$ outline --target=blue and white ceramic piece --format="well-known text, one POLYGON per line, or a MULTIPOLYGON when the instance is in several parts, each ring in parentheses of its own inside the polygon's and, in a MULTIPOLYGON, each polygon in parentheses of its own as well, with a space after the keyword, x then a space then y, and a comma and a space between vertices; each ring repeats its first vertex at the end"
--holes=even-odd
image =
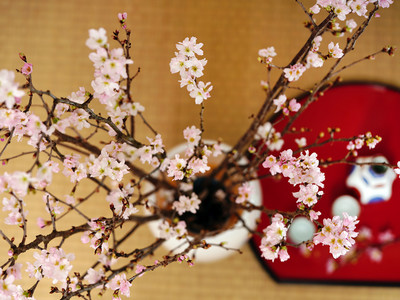
MULTIPOLYGON (((392 169, 382 165, 366 164, 362 165, 355 165, 352 169, 346 181, 347 186, 356 190, 360 196, 360 202, 363 204, 369 204, 390 200, 392 193, 392 185, 396 175, 392 169)), ((357 163, 388 163, 388 161, 385 157, 380 155, 381 156, 361 157, 356 160, 357 163)))

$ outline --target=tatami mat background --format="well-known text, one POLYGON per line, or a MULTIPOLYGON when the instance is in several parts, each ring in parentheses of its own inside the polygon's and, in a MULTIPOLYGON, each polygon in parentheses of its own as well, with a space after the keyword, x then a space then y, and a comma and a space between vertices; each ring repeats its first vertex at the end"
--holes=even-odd
MULTIPOLYGON (((264 68, 257 62, 257 50, 273 45, 278 53, 275 62, 284 66, 302 44, 308 33, 301 25, 307 19, 294 0, 223 0, 219 1, 205 0, 198 1, 160 0, 141 1, 73 0, 64 1, 48 0, 0 0, 0 69, 20 69, 21 63, 17 53, 24 52, 33 65, 35 86, 40 89, 49 89, 58 96, 66 96, 83 85, 89 89, 93 74, 92 64, 87 57, 90 51, 85 45, 89 29, 103 27, 110 33, 119 27, 116 13, 127 11, 128 23, 133 33, 133 53, 134 66, 142 68, 140 74, 134 82, 134 99, 146 107, 145 116, 163 136, 167 148, 182 142, 182 129, 189 125, 198 125, 199 109, 188 96, 186 90, 179 88, 178 75, 171 75, 169 71, 169 60, 174 54, 176 43, 188 36, 196 36, 204 45, 204 55, 208 60, 203 80, 211 81, 214 86, 212 97, 206 104, 205 121, 206 137, 212 139, 221 138, 228 143, 233 143, 245 130, 251 114, 256 112, 264 97, 258 82, 266 77, 264 68)), ((242 255, 235 255, 217 263, 204 265, 198 264, 191 268, 177 264, 144 276, 135 281, 131 289, 133 299, 216 299, 220 300, 269 299, 400 299, 400 288, 278 284, 273 281, 258 262, 247 245, 242 255)), ((386 45, 400 45, 400 3, 396 0, 392 8, 381 10, 381 18, 372 19, 372 24, 357 45, 361 55, 367 55, 386 45)), ((342 79, 375 81, 400 86, 400 64, 399 55, 392 57, 385 55, 363 63, 344 73, 342 79)), ((32 205, 29 209, 31 217, 45 213, 42 206, 32 205)), ((39 289, 36 300, 58 299, 39 289)), ((309 88, 313 80, 313 73, 299 82, 309 88)), ((149 233, 144 229, 137 238, 147 241, 149 233)), ((2 241, 0 257, 4 257, 6 244, 2 241)), ((107 205, 90 208, 107 211, 107 205)), ((84 264, 84 258, 75 261, 74 265, 84 264)), ((81 245, 77 239, 71 250, 81 245)), ((306 1, 304 6, 311 7, 313 1, 306 1)), ((1 228, 9 227, 2 222, 1 228)))

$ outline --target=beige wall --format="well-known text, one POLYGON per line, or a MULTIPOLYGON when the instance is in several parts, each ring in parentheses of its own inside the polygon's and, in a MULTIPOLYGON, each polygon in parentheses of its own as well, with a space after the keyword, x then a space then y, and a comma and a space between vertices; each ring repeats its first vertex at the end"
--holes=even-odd
MULTIPOLYGON (((246 128, 248 118, 262 102, 264 96, 258 84, 265 77, 265 70, 257 61, 257 50, 274 44, 277 54, 276 62, 284 66, 303 42, 308 32, 300 26, 306 19, 299 6, 292 0, 255 0, 245 1, 235 0, 163 1, 159 0, 111 1, 104 0, 92 1, 73 0, 59 1, 0 0, 0 68, 15 69, 20 67, 19 52, 24 52, 34 67, 34 79, 39 89, 50 89, 59 96, 65 96, 83 86, 90 87, 93 71, 91 63, 88 59, 89 50, 85 45, 88 29, 103 27, 109 32, 118 27, 116 13, 127 11, 129 24, 133 32, 133 58, 136 66, 141 68, 141 73, 134 83, 134 99, 145 106, 147 119, 163 134, 165 142, 168 147, 182 141, 181 130, 197 121, 198 109, 177 82, 178 76, 170 74, 168 64, 175 50, 175 43, 187 36, 197 36, 199 42, 204 42, 204 56, 208 59, 204 79, 213 83, 212 99, 206 103, 206 137, 215 139, 220 137, 228 143, 233 143, 246 128)), ((245 246, 245 252, 212 265, 197 265, 191 268, 179 264, 146 275, 134 282, 131 291, 134 299, 345 299, 400 299, 400 288, 384 288, 296 285, 279 285, 273 282, 256 260, 249 248, 245 246)), ((391 9, 381 11, 381 18, 372 20, 372 25, 357 44, 361 55, 366 55, 386 45, 400 45, 400 4, 397 0, 391 9)), ((375 81, 400 86, 400 61, 398 55, 394 57, 381 56, 374 61, 366 62, 342 74, 345 80, 362 80, 375 81)), ((305 87, 309 87, 313 81, 313 75, 301 80, 305 87)), ((44 213, 43 208, 32 207, 32 215, 44 213)), ((56 299, 39 293, 37 299, 56 299)), ((139 234, 140 239, 147 239, 148 231, 139 234)), ((311 1, 307 1, 305 6, 311 6, 311 1)), ((81 247, 77 240, 74 247, 81 247)), ((8 226, 1 223, 0 228, 8 226)))

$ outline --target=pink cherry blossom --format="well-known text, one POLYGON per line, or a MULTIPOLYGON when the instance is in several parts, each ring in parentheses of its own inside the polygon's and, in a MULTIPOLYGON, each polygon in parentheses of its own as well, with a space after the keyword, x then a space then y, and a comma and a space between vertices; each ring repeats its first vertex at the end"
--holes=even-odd
POLYGON ((125 12, 123 13, 118 13, 118 15, 117 15, 119 20, 124 21, 125 22, 127 18, 127 13, 125 12))
POLYGON ((285 78, 289 79, 287 80, 290 81, 297 81, 302 75, 305 72, 306 68, 305 66, 299 63, 298 63, 288 68, 286 68, 283 70, 285 78))
POLYGON ((161 224, 160 222, 159 228, 160 232, 159 233, 159 237, 167 240, 173 237, 174 237, 174 233, 175 233, 173 229, 168 222, 169 221, 164 220, 161 224))
POLYGON ((133 192, 133 189, 129 194, 124 187, 120 188, 121 187, 111 190, 109 193, 106 197, 106 199, 109 203, 113 205, 114 213, 115 213, 120 216, 124 219, 128 219, 130 215, 134 214, 138 212, 137 208, 133 206, 133 204, 129 202, 129 199, 133 192))
POLYGON ((16 197, 12 196, 9 197, 11 198, 8 198, 4 197, 2 202, 3 206, 3 211, 9 211, 8 216, 4 219, 4 223, 8 225, 14 225, 23 226, 24 224, 24 219, 26 218, 27 212, 27 211, 21 209, 25 206, 25 203, 21 200, 19 201, 16 197))
POLYGON ((187 36, 183 41, 178 43, 176 46, 180 53, 185 55, 189 57, 191 57, 195 56, 195 54, 199 55, 203 55, 203 50, 202 52, 201 47, 204 45, 201 43, 197 43, 197 38, 195 37, 191 37, 190 40, 187 36))
POLYGON ((309 9, 310 13, 314 14, 318 14, 320 11, 320 7, 316 4, 314 5, 309 9))
POLYGON ((322 36, 317 36, 317 38, 316 36, 312 42, 312 47, 310 51, 315 52, 317 52, 318 51, 322 40, 322 36))
POLYGON ((371 132, 367 132, 365 135, 365 142, 369 148, 370 149, 374 149, 379 142, 381 142, 382 138, 379 136, 372 136, 371 132))
POLYGON ((104 279, 104 273, 103 269, 100 269, 97 271, 92 268, 89 268, 87 272, 87 275, 83 278, 88 281, 89 284, 93 284, 99 282, 103 277, 104 279))
POLYGON ((344 55, 342 49, 341 50, 338 43, 335 44, 332 42, 328 45, 329 55, 330 56, 334 58, 340 58, 344 55))
POLYGON ((279 112, 282 108, 283 106, 284 108, 284 105, 287 99, 285 95, 280 95, 278 98, 273 100, 274 105, 276 105, 276 108, 275 113, 279 112))
POLYGON ((316 4, 317 4, 322 7, 325 8, 326 8, 331 5, 332 5, 334 0, 317 0, 316 4))
POLYGON ((305 137, 301 137, 303 138, 295 139, 295 141, 299 148, 305 147, 307 145, 307 141, 305 137))
POLYGON ((7 108, 11 109, 18 100, 20 98, 25 94, 25 92, 19 89, 19 87, 18 83, 14 82, 14 78, 15 76, 14 72, 3 69, 4 70, 0 70, 0 104, 5 103, 7 107, 7 108))
POLYGON ((310 210, 309 213, 310 220, 313 221, 318 220, 318 219, 321 214, 321 212, 317 211, 317 212, 313 210, 310 210))
POLYGON ((240 204, 250 200, 250 197, 252 192, 252 188, 249 182, 244 182, 238 189, 238 196, 235 200, 236 203, 240 204))
POLYGON ((297 102, 298 101, 294 98, 290 100, 289 103, 288 107, 291 112, 296 112, 300 110, 301 106, 301 104, 297 102))
POLYGON ((285 224, 285 220, 281 214, 275 214, 271 220, 271 224, 264 229, 264 236, 261 241, 260 249, 262 253, 261 256, 268 260, 274 261, 279 256, 281 261, 288 260, 289 256, 287 252, 286 247, 282 247, 282 252, 280 256, 279 253, 281 248, 280 244, 285 241, 288 229, 285 224))
POLYGON ((22 74, 26 75, 30 75, 31 74, 33 69, 32 68, 32 64, 26 62, 21 69, 22 74))
POLYGON ((174 235, 179 238, 187 234, 186 226, 186 222, 184 221, 180 221, 174 226, 173 231, 174 229, 174 235))
POLYGON ((99 28, 98 30, 92 29, 89 30, 89 37, 86 42, 87 47, 88 47, 93 50, 95 50, 101 47, 103 47, 107 45, 107 37, 106 32, 104 28, 99 28))
MULTIPOLYGON (((388 8, 392 3, 393 5, 393 0, 377 0, 380 7, 384 8, 388 8)), ((370 2, 376 2, 376 0, 370 0, 370 2)))
POLYGON ((139 113, 141 113, 146 109, 138 102, 125 102, 121 104, 121 110, 125 112, 126 114, 131 116, 135 116, 139 113))
POLYGON ((348 19, 350 20, 346 20, 346 30, 351 33, 357 26, 357 23, 352 19, 348 19))
POLYGON ((214 143, 212 147, 212 154, 215 158, 216 157, 222 154, 223 152, 220 144, 218 143, 214 143))
POLYGON ((357 217, 350 217, 347 213, 343 213, 343 218, 336 216, 331 219, 324 219, 323 221, 324 227, 318 232, 314 235, 313 242, 316 244, 322 243, 321 244, 329 246, 329 250, 333 257, 336 258, 345 254, 349 251, 351 246, 355 244, 354 238, 359 234, 355 231, 355 227, 358 222, 357 217))
POLYGON ((106 287, 107 287, 114 291, 119 290, 120 294, 125 296, 130 297, 130 287, 133 285, 126 279, 126 275, 124 272, 113 277, 106 285, 106 287))
POLYGON ((160 231, 159 235, 161 239, 162 238, 167 240, 173 238, 177 238, 181 237, 187 233, 185 221, 180 221, 175 225, 171 225, 168 221, 164 220, 159 226, 160 231))
POLYGON ((146 271, 146 267, 142 265, 138 265, 140 264, 136 265, 135 272, 136 274, 140 274, 139 277, 143 276, 144 274, 145 269, 146 271))
POLYGON ((266 58, 271 57, 275 57, 276 55, 275 48, 273 47, 269 47, 265 49, 260 49, 258 53, 259 56, 262 57, 266 58))
POLYGON ((262 125, 258 127, 257 132, 254 137, 255 140, 260 140, 260 139, 264 141, 266 146, 272 151, 276 150, 277 151, 278 151, 282 148, 284 141, 281 137, 281 136, 280 132, 275 132, 277 131, 273 128, 271 123, 267 122, 262 125))
POLYGON ((358 14, 356 15, 360 16, 366 17, 368 10, 367 8, 368 2, 367 0, 352 0, 354 1, 350 1, 349 6, 351 8, 352 12, 358 14))
POLYGON ((210 98, 210 92, 213 88, 210 82, 205 83, 201 81, 197 83, 196 79, 203 76, 203 71, 207 61, 206 59, 199 60, 195 55, 203 55, 201 48, 204 45, 201 43, 197 43, 197 38, 194 37, 190 38, 185 38, 184 42, 179 42, 176 46, 179 51, 175 53, 175 57, 170 60, 170 69, 171 73, 179 73, 181 77, 180 84, 181 87, 187 86, 190 97, 194 98, 196 104, 200 104, 206 99, 210 98))
POLYGON ((203 81, 199 81, 197 88, 195 85, 192 91, 189 93, 190 97, 194 98, 196 104, 201 104, 202 102, 210 97, 209 91, 211 91, 213 87, 209 84, 211 83, 209 81, 206 85, 203 81))
POLYGON ((35 251, 34 256, 35 260, 33 264, 28 262, 28 272, 31 277, 35 277, 37 280, 43 276, 48 278, 53 279, 53 284, 60 282, 65 282, 70 270, 72 269, 72 265, 70 263, 74 258, 74 254, 67 254, 60 248, 55 248, 53 247, 48 250, 43 250, 39 253, 35 251))
POLYGON ((320 171, 319 164, 316 153, 309 154, 308 149, 297 158, 292 156, 293 151, 290 149, 281 152, 279 159, 273 156, 267 157, 263 164, 264 167, 269 168, 272 175, 274 175, 281 172, 283 176, 289 178, 289 183, 293 185, 304 184, 314 184, 320 187, 323 187, 323 182, 325 178, 324 174, 320 171))
POLYGON ((313 184, 310 184, 306 185, 300 185, 300 189, 299 192, 292 193, 294 197, 297 198, 297 202, 303 203, 303 204, 308 206, 311 207, 317 203, 318 199, 317 195, 318 191, 318 186, 317 186, 313 184))
POLYGON ((201 201, 195 193, 192 193, 190 197, 183 195, 180 196, 178 201, 173 202, 173 208, 178 212, 179 216, 188 211, 194 214, 199 208, 201 201))
POLYGON ((205 60, 202 62, 201 60, 197 60, 191 59, 193 60, 189 60, 185 61, 185 66, 187 69, 190 76, 198 78, 204 75, 203 72, 205 63, 203 65, 203 62, 206 62, 205 60))
POLYGON ((287 248, 286 246, 282 246, 279 250, 278 254, 279 256, 280 261, 282 262, 287 261, 290 257, 288 253, 287 248))
POLYGON ((261 87, 265 90, 268 90, 269 86, 268 82, 263 80, 261 80, 260 83, 261 87))
POLYGON ((100 69, 104 64, 108 58, 108 53, 106 49, 102 48, 98 48, 97 47, 96 52, 91 52, 89 55, 89 59, 93 62, 93 66, 97 69, 100 69))
POLYGON ((180 158, 180 154, 176 154, 174 159, 171 159, 169 162, 168 171, 168 175, 169 177, 173 177, 173 180, 182 180, 185 174, 184 172, 184 168, 185 168, 187 163, 185 159, 180 158))
POLYGON ((332 4, 334 13, 336 14, 338 19, 342 21, 344 21, 345 20, 347 15, 351 12, 351 9, 346 5, 348 4, 341 2, 343 1, 334 1, 332 4))
POLYGON ((324 62, 324 60, 323 60, 318 53, 310 51, 307 56, 306 61, 307 62, 306 66, 307 68, 312 67, 316 68, 321 67, 323 66, 324 62))
MULTIPOLYGON (((170 71, 172 74, 177 73, 179 72, 182 78, 184 74, 185 76, 187 65, 185 64, 186 58, 186 56, 185 55, 180 53, 176 53, 176 57, 173 57, 170 62, 170 71)), ((191 79, 192 77, 190 76, 186 76, 191 79)))
POLYGON ((37 220, 37 226, 40 228, 44 228, 46 225, 44 219, 40 217, 38 217, 37 220))
MULTIPOLYGON (((5 277, 0 279, 0 299, 8 300, 17 299, 35 299, 25 297, 24 293, 24 289, 19 285, 18 285, 13 282, 17 279, 12 275, 9 275, 5 277)), ((0 270, 1 272, 1 267, 0 270)))
POLYGON ((384 231, 379 233, 378 237, 378 241, 381 243, 389 243, 394 241, 395 239, 395 235, 391 229, 388 229, 384 231))
POLYGON ((185 128, 183 132, 184 137, 187 141, 190 147, 198 146, 197 145, 200 140, 201 136, 201 130, 197 128, 193 125, 193 126, 185 128))
POLYGON ((189 169, 190 176, 193 176, 198 173, 204 173, 210 170, 210 166, 208 164, 208 159, 206 155, 203 155, 202 158, 198 158, 194 157, 191 159, 190 160, 187 166, 188 171, 189 169))
POLYGON ((259 57, 263 60, 260 60, 266 63, 266 64, 270 64, 272 61, 273 57, 274 57, 277 55, 274 47, 269 47, 265 49, 260 49, 258 52, 259 57))
POLYGON ((382 261, 383 257, 383 253, 379 248, 375 247, 368 247, 366 251, 366 252, 368 256, 371 260, 372 261, 378 263, 382 261))

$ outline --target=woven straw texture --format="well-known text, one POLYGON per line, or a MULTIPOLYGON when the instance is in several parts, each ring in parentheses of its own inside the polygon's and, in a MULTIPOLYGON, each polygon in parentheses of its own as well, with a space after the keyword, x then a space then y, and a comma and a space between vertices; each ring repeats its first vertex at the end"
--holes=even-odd
MULTIPOLYGON (((143 1, 71 0, 66 1, 46 0, 39 1, 21 0, 0 0, 0 68, 15 69, 22 65, 17 53, 24 52, 33 65, 35 85, 40 89, 50 89, 54 94, 65 96, 83 86, 90 88, 93 72, 92 64, 88 58, 89 50, 85 45, 89 29, 103 27, 110 33, 119 26, 116 17, 118 12, 128 12, 129 27, 133 30, 133 58, 136 66, 141 68, 140 74, 134 82, 134 98, 146 107, 145 116, 162 135, 168 148, 182 141, 182 129, 189 125, 197 124, 199 111, 185 90, 179 88, 178 77, 169 73, 169 61, 175 50, 175 43, 182 40, 187 36, 195 36, 205 45, 203 49, 208 62, 204 77, 214 85, 211 99, 206 103, 205 122, 206 137, 212 139, 222 138, 226 143, 233 143, 245 130, 251 114, 256 112, 265 97, 258 83, 266 76, 264 68, 257 62, 257 49, 274 45, 278 55, 275 62, 280 65, 286 64, 307 37, 307 30, 301 27, 306 17, 294 0, 267 1, 263 0, 242 1, 238 0, 202 1, 156 0, 143 1)), ((199 264, 192 268, 178 264, 145 275, 133 282, 131 299, 207 299, 230 300, 253 299, 400 299, 400 288, 277 284, 270 278, 249 248, 245 246, 243 255, 236 254, 222 261, 211 264, 199 264)), ((381 10, 381 18, 372 20, 372 24, 357 45, 359 55, 367 55, 389 44, 400 45, 400 3, 396 1, 392 8, 381 10)), ((374 61, 367 61, 343 73, 343 80, 356 80, 375 81, 400 86, 400 63, 399 56, 390 57, 381 55, 374 61)), ((29 214, 33 217, 46 214, 41 204, 29 207, 29 214)), ((48 295, 39 285, 36 300, 57 299, 56 295, 48 295)), ((136 238, 144 242, 150 239, 148 230, 141 230, 136 238)), ((313 81, 312 75, 298 83, 310 88, 313 81)), ((104 207, 97 205, 88 209, 101 212, 108 210, 104 200, 104 207)), ((66 249, 72 251, 82 247, 77 238, 75 244, 66 249)), ((74 265, 85 265, 87 257, 83 255, 74 265)), ((4 258, 6 243, 0 241, 1 249, 0 257, 4 258)), ((314 3, 306 1, 304 6, 309 7, 314 3)), ((59 188, 62 195, 63 184, 60 180, 59 188)), ((0 227, 9 230, 3 222, 0 227)), ((112 299, 108 296, 102 299, 112 299)))

